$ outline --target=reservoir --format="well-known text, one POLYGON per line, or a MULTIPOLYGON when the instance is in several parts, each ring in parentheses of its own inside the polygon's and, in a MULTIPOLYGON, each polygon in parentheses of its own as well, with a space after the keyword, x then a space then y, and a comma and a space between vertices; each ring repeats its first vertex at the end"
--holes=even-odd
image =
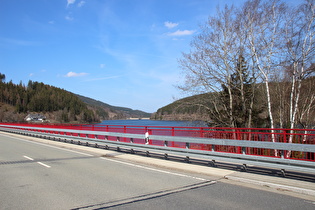
POLYGON ((144 119, 146 120, 108 120, 102 121, 102 123, 97 124, 100 125, 116 125, 135 126, 154 126, 173 127, 207 127, 206 123, 202 121, 175 121, 155 120, 148 120, 144 119))

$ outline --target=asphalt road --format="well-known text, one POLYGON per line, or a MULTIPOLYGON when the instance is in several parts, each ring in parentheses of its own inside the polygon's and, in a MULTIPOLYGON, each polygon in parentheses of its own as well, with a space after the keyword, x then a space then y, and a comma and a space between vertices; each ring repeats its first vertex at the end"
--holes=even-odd
POLYGON ((121 161, 113 157, 107 158, 96 156, 89 154, 25 140, 21 137, 13 137, 0 132, 0 209, 112 209, 241 209, 314 209, 315 205, 313 202, 289 196, 215 181, 210 177, 200 177, 200 175, 180 173, 176 171, 154 168, 129 162, 121 161))

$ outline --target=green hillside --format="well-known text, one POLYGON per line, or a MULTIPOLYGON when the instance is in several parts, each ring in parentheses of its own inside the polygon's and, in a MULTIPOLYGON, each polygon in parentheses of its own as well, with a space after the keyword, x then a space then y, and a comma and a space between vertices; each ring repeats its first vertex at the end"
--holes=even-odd
POLYGON ((132 117, 142 118, 146 117, 150 117, 151 114, 123 107, 116 107, 87 97, 76 95, 68 91, 39 82, 28 81, 27 86, 21 83, 19 84, 15 84, 11 81, 9 82, 5 82, 5 75, 0 73, 0 122, 20 122, 24 121, 27 114, 41 114, 45 116, 48 122, 57 123, 96 123, 102 120, 120 119, 124 119, 132 117))
POLYGON ((211 98, 211 94, 199 94, 201 95, 196 95, 184 98, 176 101, 157 110, 158 111, 154 114, 153 119, 158 120, 186 120, 191 121, 198 120, 207 121, 208 119, 207 107, 212 106, 207 101, 211 98))
POLYGON ((110 119, 117 119, 138 118, 149 118, 151 117, 151 113, 147 113, 139 110, 134 110, 129 108, 123 107, 113 106, 103 102, 79 95, 76 95, 79 99, 86 103, 89 106, 96 110, 97 114, 103 119, 105 120, 110 119))

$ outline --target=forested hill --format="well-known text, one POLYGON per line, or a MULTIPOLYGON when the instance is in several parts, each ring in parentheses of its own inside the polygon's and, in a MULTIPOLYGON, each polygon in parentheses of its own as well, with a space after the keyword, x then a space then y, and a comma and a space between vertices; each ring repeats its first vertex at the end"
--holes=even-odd
POLYGON ((108 107, 103 106, 102 102, 95 103, 95 100, 76 95, 68 91, 39 82, 28 81, 27 86, 21 83, 19 84, 15 84, 11 81, 9 82, 5 82, 5 75, 0 73, 0 122, 18 122, 23 121, 28 113, 39 113, 45 115, 49 122, 64 123, 91 123, 100 122, 101 120, 114 119, 124 119, 128 117, 143 117, 148 115, 148 113, 140 112, 138 116, 134 110, 134 114, 127 114, 132 109, 125 108, 121 108, 121 110, 115 110, 115 107, 108 105, 108 107), (127 109, 124 113, 123 109, 127 109))
POLYGON ((153 118, 156 120, 178 120, 199 121, 207 121, 209 120, 207 111, 206 107, 208 106, 208 98, 211 97, 211 94, 199 94, 201 95, 196 95, 177 100, 170 104, 158 109, 156 113, 154 114, 153 118))
POLYGON ((151 117, 151 113, 144 112, 139 110, 134 110, 129 108, 123 107, 113 106, 103 102, 79 95, 76 95, 78 98, 87 104, 91 107, 96 110, 97 114, 101 116, 104 119, 117 119, 136 118, 149 118, 151 117))
MULTIPOLYGON (((220 92, 214 93, 205 93, 184 98, 176 101, 161 108, 159 108, 152 118, 158 120, 200 120, 208 122, 208 125, 212 127, 228 127, 228 125, 223 123, 228 122, 228 116, 226 116, 226 111, 229 98, 228 98, 225 89, 220 92)), ((300 103, 297 103, 298 109, 297 119, 297 128, 308 128, 307 126, 313 129, 315 124, 315 76, 311 76, 301 81, 300 96, 300 103)), ((292 83, 288 82, 269 82, 271 100, 273 101, 273 114, 276 118, 274 120, 276 126, 283 128, 289 124, 288 122, 290 110, 288 104, 289 102, 292 83), (283 117, 286 121, 281 121, 279 117, 283 117)), ((252 127, 268 127, 269 119, 266 100, 264 96, 265 94, 265 85, 261 83, 253 84, 252 88, 255 89, 255 97, 252 104, 251 111, 251 117, 252 127)), ((246 119, 246 115, 242 115, 239 95, 233 95, 234 99, 233 108, 236 110, 233 112, 235 119, 236 125, 240 124, 242 125, 237 127, 246 127, 242 124, 242 120, 246 119)), ((248 100, 249 96, 245 99, 248 100)), ((234 93, 238 93, 235 90, 234 93)))

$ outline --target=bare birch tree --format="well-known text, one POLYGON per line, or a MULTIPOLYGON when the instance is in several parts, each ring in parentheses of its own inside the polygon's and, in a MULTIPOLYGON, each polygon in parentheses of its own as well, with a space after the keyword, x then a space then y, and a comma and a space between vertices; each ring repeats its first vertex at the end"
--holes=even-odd
MULTIPOLYGON (((290 77, 291 79, 291 86, 289 107, 290 111, 289 110, 290 129, 292 129, 296 126, 297 120, 297 116, 299 108, 300 108, 301 117, 305 116, 307 112, 309 115, 310 107, 308 106, 304 107, 299 107, 300 102, 301 98, 301 92, 302 82, 310 75, 312 68, 310 68, 314 61, 315 57, 315 7, 314 0, 306 0, 305 3, 300 5, 297 9, 293 8, 290 12, 295 18, 288 18, 284 30, 285 40, 286 46, 285 50, 287 57, 287 62, 291 67, 290 77)), ((306 98, 311 105, 314 96, 313 94, 306 98)), ((292 143, 293 136, 291 134, 289 138, 289 143, 292 143)), ((288 152, 288 157, 290 154, 288 152)))
POLYGON ((179 61, 181 68, 185 71, 186 77, 185 84, 180 87, 180 89, 194 93, 199 93, 210 92, 214 93, 212 99, 212 107, 213 117, 217 117, 216 121, 220 121, 225 126, 235 127, 233 116, 233 95, 231 89, 231 77, 235 62, 234 58, 237 53, 237 49, 235 28, 236 23, 235 18, 234 6, 230 7, 226 6, 222 12, 218 8, 217 17, 210 17, 206 24, 203 26, 202 31, 199 36, 195 37, 192 43, 193 50, 189 53, 183 53, 183 58, 179 61), (222 99, 221 95, 222 85, 227 86, 228 98, 228 103, 222 103, 222 99))
MULTIPOLYGON (((269 126, 272 130, 272 142, 276 141, 274 133, 276 127, 284 127, 295 128, 298 123, 306 127, 314 108, 314 91, 305 91, 301 94, 303 83, 307 78, 314 75, 314 68, 310 68, 315 58, 315 11, 314 0, 307 0, 297 7, 290 7, 279 0, 249 0, 240 8, 226 7, 222 10, 218 9, 216 16, 209 19, 202 29, 201 34, 193 39, 191 52, 183 54, 183 58, 179 62, 186 75, 186 81, 180 88, 185 91, 193 93, 211 93, 211 104, 208 108, 211 117, 215 119, 218 124, 233 127, 238 126, 236 113, 237 107, 236 101, 240 100, 241 110, 249 109, 247 126, 251 127, 252 112, 255 95, 247 102, 244 85, 244 78, 241 70, 235 70, 235 65, 240 56, 245 60, 256 84, 264 84, 265 101, 269 118, 269 126), (243 84, 236 86, 235 77, 243 84), (276 93, 282 93, 277 98, 276 93)), ((289 135, 289 142, 292 143, 292 135, 289 135)), ((274 155, 278 155, 276 150, 274 155)))
MULTIPOLYGON (((248 47, 251 51, 253 66, 259 70, 262 82, 265 84, 266 96, 268 110, 270 122, 270 127, 272 130, 272 142, 276 141, 273 130, 275 127, 272 106, 272 98, 270 92, 270 79, 280 62, 278 53, 281 46, 278 41, 281 34, 281 24, 283 24, 283 18, 285 7, 279 0, 267 1, 254 0, 252 1, 248 1, 244 4, 242 12, 244 20, 244 28, 248 35, 248 47)), ((275 151, 275 155, 277 155, 277 151, 275 151)))

